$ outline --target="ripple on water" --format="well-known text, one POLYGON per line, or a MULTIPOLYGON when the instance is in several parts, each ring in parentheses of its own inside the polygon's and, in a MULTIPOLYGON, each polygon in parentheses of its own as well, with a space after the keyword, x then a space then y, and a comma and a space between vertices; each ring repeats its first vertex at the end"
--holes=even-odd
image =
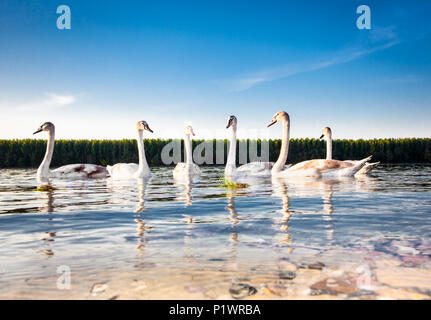
MULTIPOLYGON (((343 264, 362 263, 367 259, 374 261, 382 257, 398 260, 398 265, 411 268, 431 268, 431 209, 431 170, 429 165, 381 165, 375 169, 371 177, 333 181, 298 179, 293 180, 265 179, 249 181, 249 187, 237 189, 221 187, 222 167, 203 167, 200 179, 191 183, 174 181, 171 174, 172 168, 152 168, 152 179, 141 181, 114 181, 107 179, 84 181, 51 181, 56 190, 36 192, 35 169, 8 169, 0 171, 0 256, 0 284, 4 285, 1 293, 14 291, 14 280, 22 280, 25 289, 29 279, 43 279, 56 276, 56 267, 66 265, 89 281, 99 271, 121 270, 134 275, 137 270, 146 276, 163 282, 170 270, 174 270, 181 279, 199 279, 195 285, 185 283, 177 285, 194 294, 203 293, 209 297, 220 290, 229 296, 233 278, 250 275, 264 279, 280 279, 280 261, 288 261, 299 266, 304 263, 318 263, 320 259, 326 259, 325 265, 334 267, 343 264), (222 289, 214 285, 215 273, 222 289)), ((164 291, 171 285, 166 282, 162 286, 164 291)), ((299 275, 293 281, 302 281, 303 277, 299 275)), ((255 287, 244 283, 244 288, 255 287)))

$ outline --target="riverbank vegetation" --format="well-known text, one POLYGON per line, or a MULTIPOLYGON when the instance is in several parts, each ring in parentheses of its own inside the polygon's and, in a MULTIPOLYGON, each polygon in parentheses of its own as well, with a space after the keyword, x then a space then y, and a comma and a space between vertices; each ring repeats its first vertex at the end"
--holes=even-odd
MULTIPOLYGON (((338 160, 355 159, 362 159, 369 155, 373 155, 372 161, 378 161, 390 163, 420 163, 431 162, 431 138, 407 138, 404 139, 341 140, 333 140, 333 158, 338 160)), ((56 140, 51 166, 54 167, 71 163, 91 163, 105 165, 123 162, 138 162, 138 154, 136 140, 129 139, 121 140, 56 140)), ((46 146, 46 140, 24 139, 20 140, 0 140, 0 168, 37 167, 43 158, 46 146)), ((326 152, 326 141, 314 139, 292 139, 290 142, 288 163, 295 163, 310 159, 325 158, 326 152)), ((145 149, 147 160, 150 165, 163 165, 161 158, 161 152, 164 146, 173 140, 145 139, 145 149)), ((276 161, 281 147, 281 140, 269 140, 269 161, 276 161)), ((216 164, 216 140, 213 141, 213 164, 216 164)), ((224 139, 224 158, 226 162, 228 141, 224 139)), ((199 144, 204 140, 194 140, 193 147, 199 144)), ((257 140, 257 150, 261 150, 260 146, 261 141, 257 140)), ((184 148, 183 143, 180 148, 184 148)))

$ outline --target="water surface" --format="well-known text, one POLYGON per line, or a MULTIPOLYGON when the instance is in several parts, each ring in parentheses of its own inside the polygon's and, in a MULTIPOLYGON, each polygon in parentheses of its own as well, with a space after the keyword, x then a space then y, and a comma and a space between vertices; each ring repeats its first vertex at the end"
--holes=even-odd
MULTIPOLYGON (((265 292, 261 289, 275 284, 288 290, 295 285, 297 295, 311 296, 320 293, 309 288, 328 273, 310 274, 304 283, 280 279, 280 272, 286 262, 296 267, 297 280, 308 265, 318 262, 326 266, 324 271, 370 269, 374 289, 395 287, 390 280, 380 281, 378 277, 379 261, 394 261, 394 267, 410 270, 413 276, 412 284, 403 287, 425 295, 431 288, 427 283, 418 289, 416 281, 423 281, 421 272, 415 280, 414 271, 431 271, 431 165, 381 165, 368 177, 335 181, 300 179, 263 179, 247 181, 248 188, 221 188, 222 167, 202 167, 202 176, 195 182, 174 182, 171 167, 152 168, 153 177, 148 180, 114 181, 107 179, 83 181, 52 180, 52 191, 36 191, 35 170, 8 169, 0 171, 0 297, 53 298, 121 297, 146 298, 180 297, 189 298, 229 298, 229 286, 238 281, 249 283, 259 290, 255 296, 261 299, 265 292), (58 290, 58 266, 68 266, 72 273, 72 289, 58 290), (92 290, 99 283, 108 285, 95 294, 92 290)), ((275 295, 269 298, 288 298, 288 293, 275 295)))

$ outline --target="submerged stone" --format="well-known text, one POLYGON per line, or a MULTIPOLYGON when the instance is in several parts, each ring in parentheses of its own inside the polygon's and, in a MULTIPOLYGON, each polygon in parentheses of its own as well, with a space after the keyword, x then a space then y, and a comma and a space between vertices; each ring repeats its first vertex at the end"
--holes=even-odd
POLYGON ((208 260, 208 261, 213 262, 222 262, 227 260, 223 258, 211 258, 209 259, 208 260))
POLYGON ((282 279, 287 280, 291 280, 295 278, 296 277, 296 273, 295 272, 287 271, 281 271, 283 272, 279 272, 279 278, 282 279))
POLYGON ((229 292, 234 299, 241 299, 254 294, 257 292, 256 288, 247 284, 243 283, 234 283, 229 290, 229 292))
POLYGON ((325 264, 321 262, 316 262, 318 263, 314 263, 307 266, 309 267, 307 268, 317 270, 322 270, 325 266, 325 264))
POLYGON ((102 293, 107 290, 109 286, 105 283, 96 283, 95 285, 94 283, 90 291, 93 296, 98 295, 96 294, 102 293))
POLYGON ((349 295, 354 293, 357 291, 357 287, 355 283, 351 280, 347 278, 327 278, 312 285, 311 287, 313 294, 345 294, 349 295))

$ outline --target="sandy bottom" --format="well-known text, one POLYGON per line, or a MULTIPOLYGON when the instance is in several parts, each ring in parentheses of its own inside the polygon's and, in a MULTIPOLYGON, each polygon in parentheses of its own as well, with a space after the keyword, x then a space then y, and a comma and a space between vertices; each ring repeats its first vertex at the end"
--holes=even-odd
POLYGON ((206 267, 200 262, 190 259, 188 267, 166 269, 150 262, 136 265, 134 270, 101 269, 96 272, 71 272, 70 289, 59 289, 57 282, 64 285, 57 274, 45 277, 19 279, 7 282, 1 281, 0 299, 180 299, 354 299, 431 299, 431 264, 427 262, 417 266, 408 266, 400 260, 384 253, 370 258, 370 253, 333 250, 312 259, 293 257, 288 260, 280 259, 276 265, 269 265, 254 263, 250 265, 223 261, 213 261, 206 267), (343 264, 333 264, 334 258, 343 256, 343 264))

